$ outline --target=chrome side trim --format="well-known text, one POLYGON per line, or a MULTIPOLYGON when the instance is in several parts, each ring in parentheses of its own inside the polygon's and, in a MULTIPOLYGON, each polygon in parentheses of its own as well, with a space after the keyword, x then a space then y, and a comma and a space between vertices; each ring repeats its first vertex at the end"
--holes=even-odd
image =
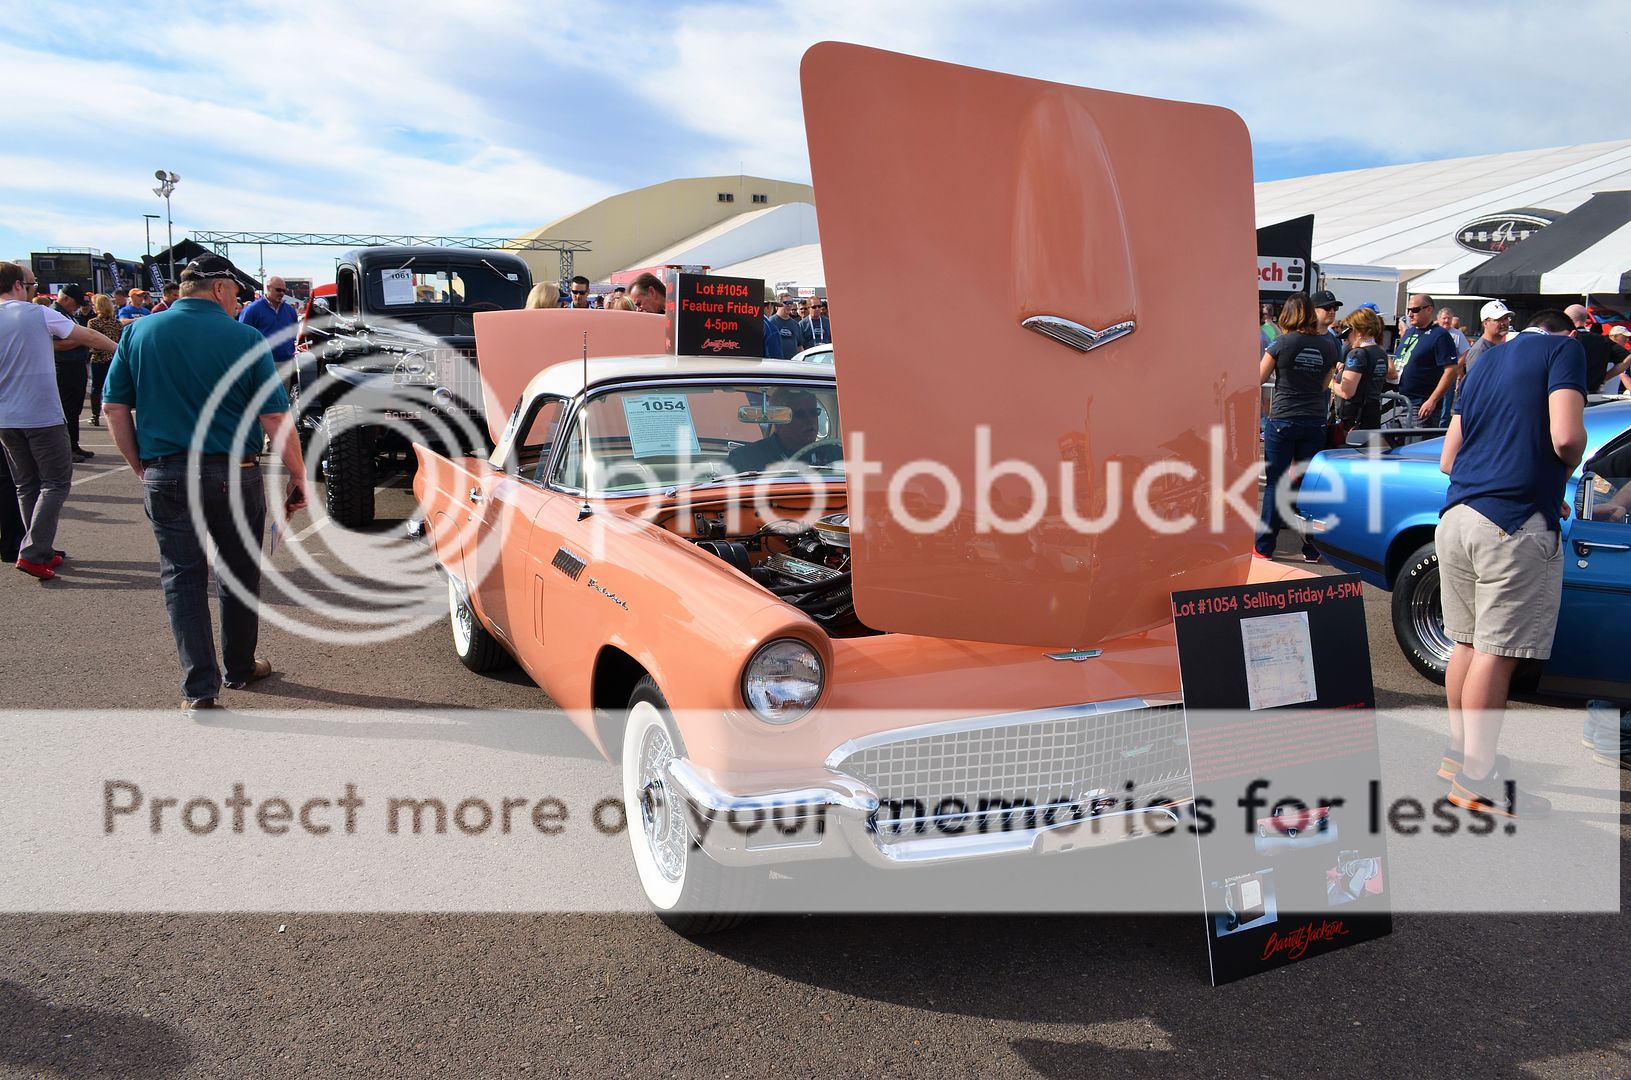
POLYGON ((903 839, 898 842, 886 842, 877 830, 872 833, 878 854, 885 863, 895 865, 1035 852, 1045 844, 1057 840, 1053 850, 1068 850, 1059 835, 1067 830, 1081 830, 1080 846, 1086 847, 1112 843, 1145 835, 1145 830, 1133 831, 1133 825, 1153 816, 1178 827, 1182 820, 1175 806, 1162 805, 1114 812, 1027 829, 982 834, 903 839), (1102 828, 1103 823, 1129 820, 1128 826, 1120 833, 1102 828))
POLYGON ((846 758, 858 752, 883 744, 968 731, 1022 725, 1044 720, 1084 717, 1152 708, 1181 703, 1180 695, 1165 695, 1143 698, 1130 698, 1083 704, 1068 705, 1010 713, 965 717, 879 732, 849 740, 834 749, 824 761, 825 768, 834 769, 846 758))
POLYGON ((1084 353, 1132 333, 1136 328, 1135 322, 1127 321, 1111 325, 1102 330, 1097 330, 1058 316, 1038 315, 1024 319, 1021 324, 1025 328, 1032 330, 1084 353))
POLYGON ((1103 654, 1103 649, 1077 649, 1044 654, 1047 659, 1058 661, 1080 662, 1098 657, 1103 654))

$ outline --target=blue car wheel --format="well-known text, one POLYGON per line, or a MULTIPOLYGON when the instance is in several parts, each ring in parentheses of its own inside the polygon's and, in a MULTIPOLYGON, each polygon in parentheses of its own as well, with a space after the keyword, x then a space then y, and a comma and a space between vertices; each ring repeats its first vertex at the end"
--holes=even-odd
POLYGON ((1454 642, 1445 633, 1441 603, 1439 565, 1435 547, 1430 541, 1411 554, 1402 567, 1392 593, 1392 620, 1396 638, 1409 663, 1426 677, 1442 685, 1454 642))

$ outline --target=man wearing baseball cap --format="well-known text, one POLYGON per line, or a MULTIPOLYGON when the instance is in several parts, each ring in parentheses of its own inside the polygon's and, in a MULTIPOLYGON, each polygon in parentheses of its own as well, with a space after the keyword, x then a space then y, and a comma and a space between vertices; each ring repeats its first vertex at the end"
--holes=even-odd
POLYGON ((1468 348, 1462 360, 1464 370, 1469 373, 1475 361, 1485 352, 1505 342, 1513 317, 1509 308, 1500 300, 1493 300, 1483 305, 1480 314, 1484 333, 1468 348))
MULTIPOLYGON (((1627 370, 1631 365, 1631 351, 1619 358, 1609 372, 1599 392, 1607 394, 1618 394, 1631 391, 1631 374, 1627 370)), ((1631 350, 1631 330, 1621 324, 1610 329, 1606 335, 1610 343, 1622 350, 1631 350)))

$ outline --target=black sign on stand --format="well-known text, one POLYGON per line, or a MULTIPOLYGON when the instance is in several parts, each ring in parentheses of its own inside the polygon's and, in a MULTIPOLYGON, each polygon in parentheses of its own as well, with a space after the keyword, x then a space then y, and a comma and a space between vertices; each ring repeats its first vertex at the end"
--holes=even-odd
POLYGON ((675 355, 763 358, 764 353, 764 325, 761 309, 764 287, 763 279, 746 279, 685 273, 673 273, 668 283, 667 311, 669 344, 675 355))
POLYGON ((1259 303, 1282 303, 1295 292, 1311 293, 1315 290, 1312 250, 1313 214, 1262 227, 1257 230, 1259 303))
POLYGON ((1212 824, 1197 831, 1213 985, 1218 985, 1392 932, 1386 843, 1370 809, 1380 775, 1372 680, 1360 579, 1342 575, 1177 593, 1172 596, 1198 819, 1212 824))

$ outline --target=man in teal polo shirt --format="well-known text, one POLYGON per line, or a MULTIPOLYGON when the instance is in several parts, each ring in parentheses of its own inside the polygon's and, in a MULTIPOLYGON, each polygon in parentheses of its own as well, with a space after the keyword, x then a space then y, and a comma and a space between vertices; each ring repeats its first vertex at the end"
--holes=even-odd
POLYGON ((306 505, 304 463, 288 419, 289 400, 278 379, 265 339, 253 327, 236 322, 238 283, 229 262, 209 254, 193 260, 181 274, 180 297, 162 319, 142 319, 126 328, 111 362, 103 397, 109 428, 122 455, 144 483, 146 511, 157 539, 166 605, 183 672, 183 709, 214 708, 222 685, 238 690, 271 674, 271 663, 254 655, 258 634, 259 561, 265 521, 265 497, 258 459, 264 433, 278 447, 289 478, 285 506, 292 513, 306 505), (205 548, 206 538, 216 546, 217 597, 220 605, 222 663, 217 662, 207 603, 209 569, 205 548), (190 482, 189 465, 198 479, 195 490, 190 482), (219 402, 205 412, 219 387, 219 402), (252 408, 255 421, 243 422, 252 408))

